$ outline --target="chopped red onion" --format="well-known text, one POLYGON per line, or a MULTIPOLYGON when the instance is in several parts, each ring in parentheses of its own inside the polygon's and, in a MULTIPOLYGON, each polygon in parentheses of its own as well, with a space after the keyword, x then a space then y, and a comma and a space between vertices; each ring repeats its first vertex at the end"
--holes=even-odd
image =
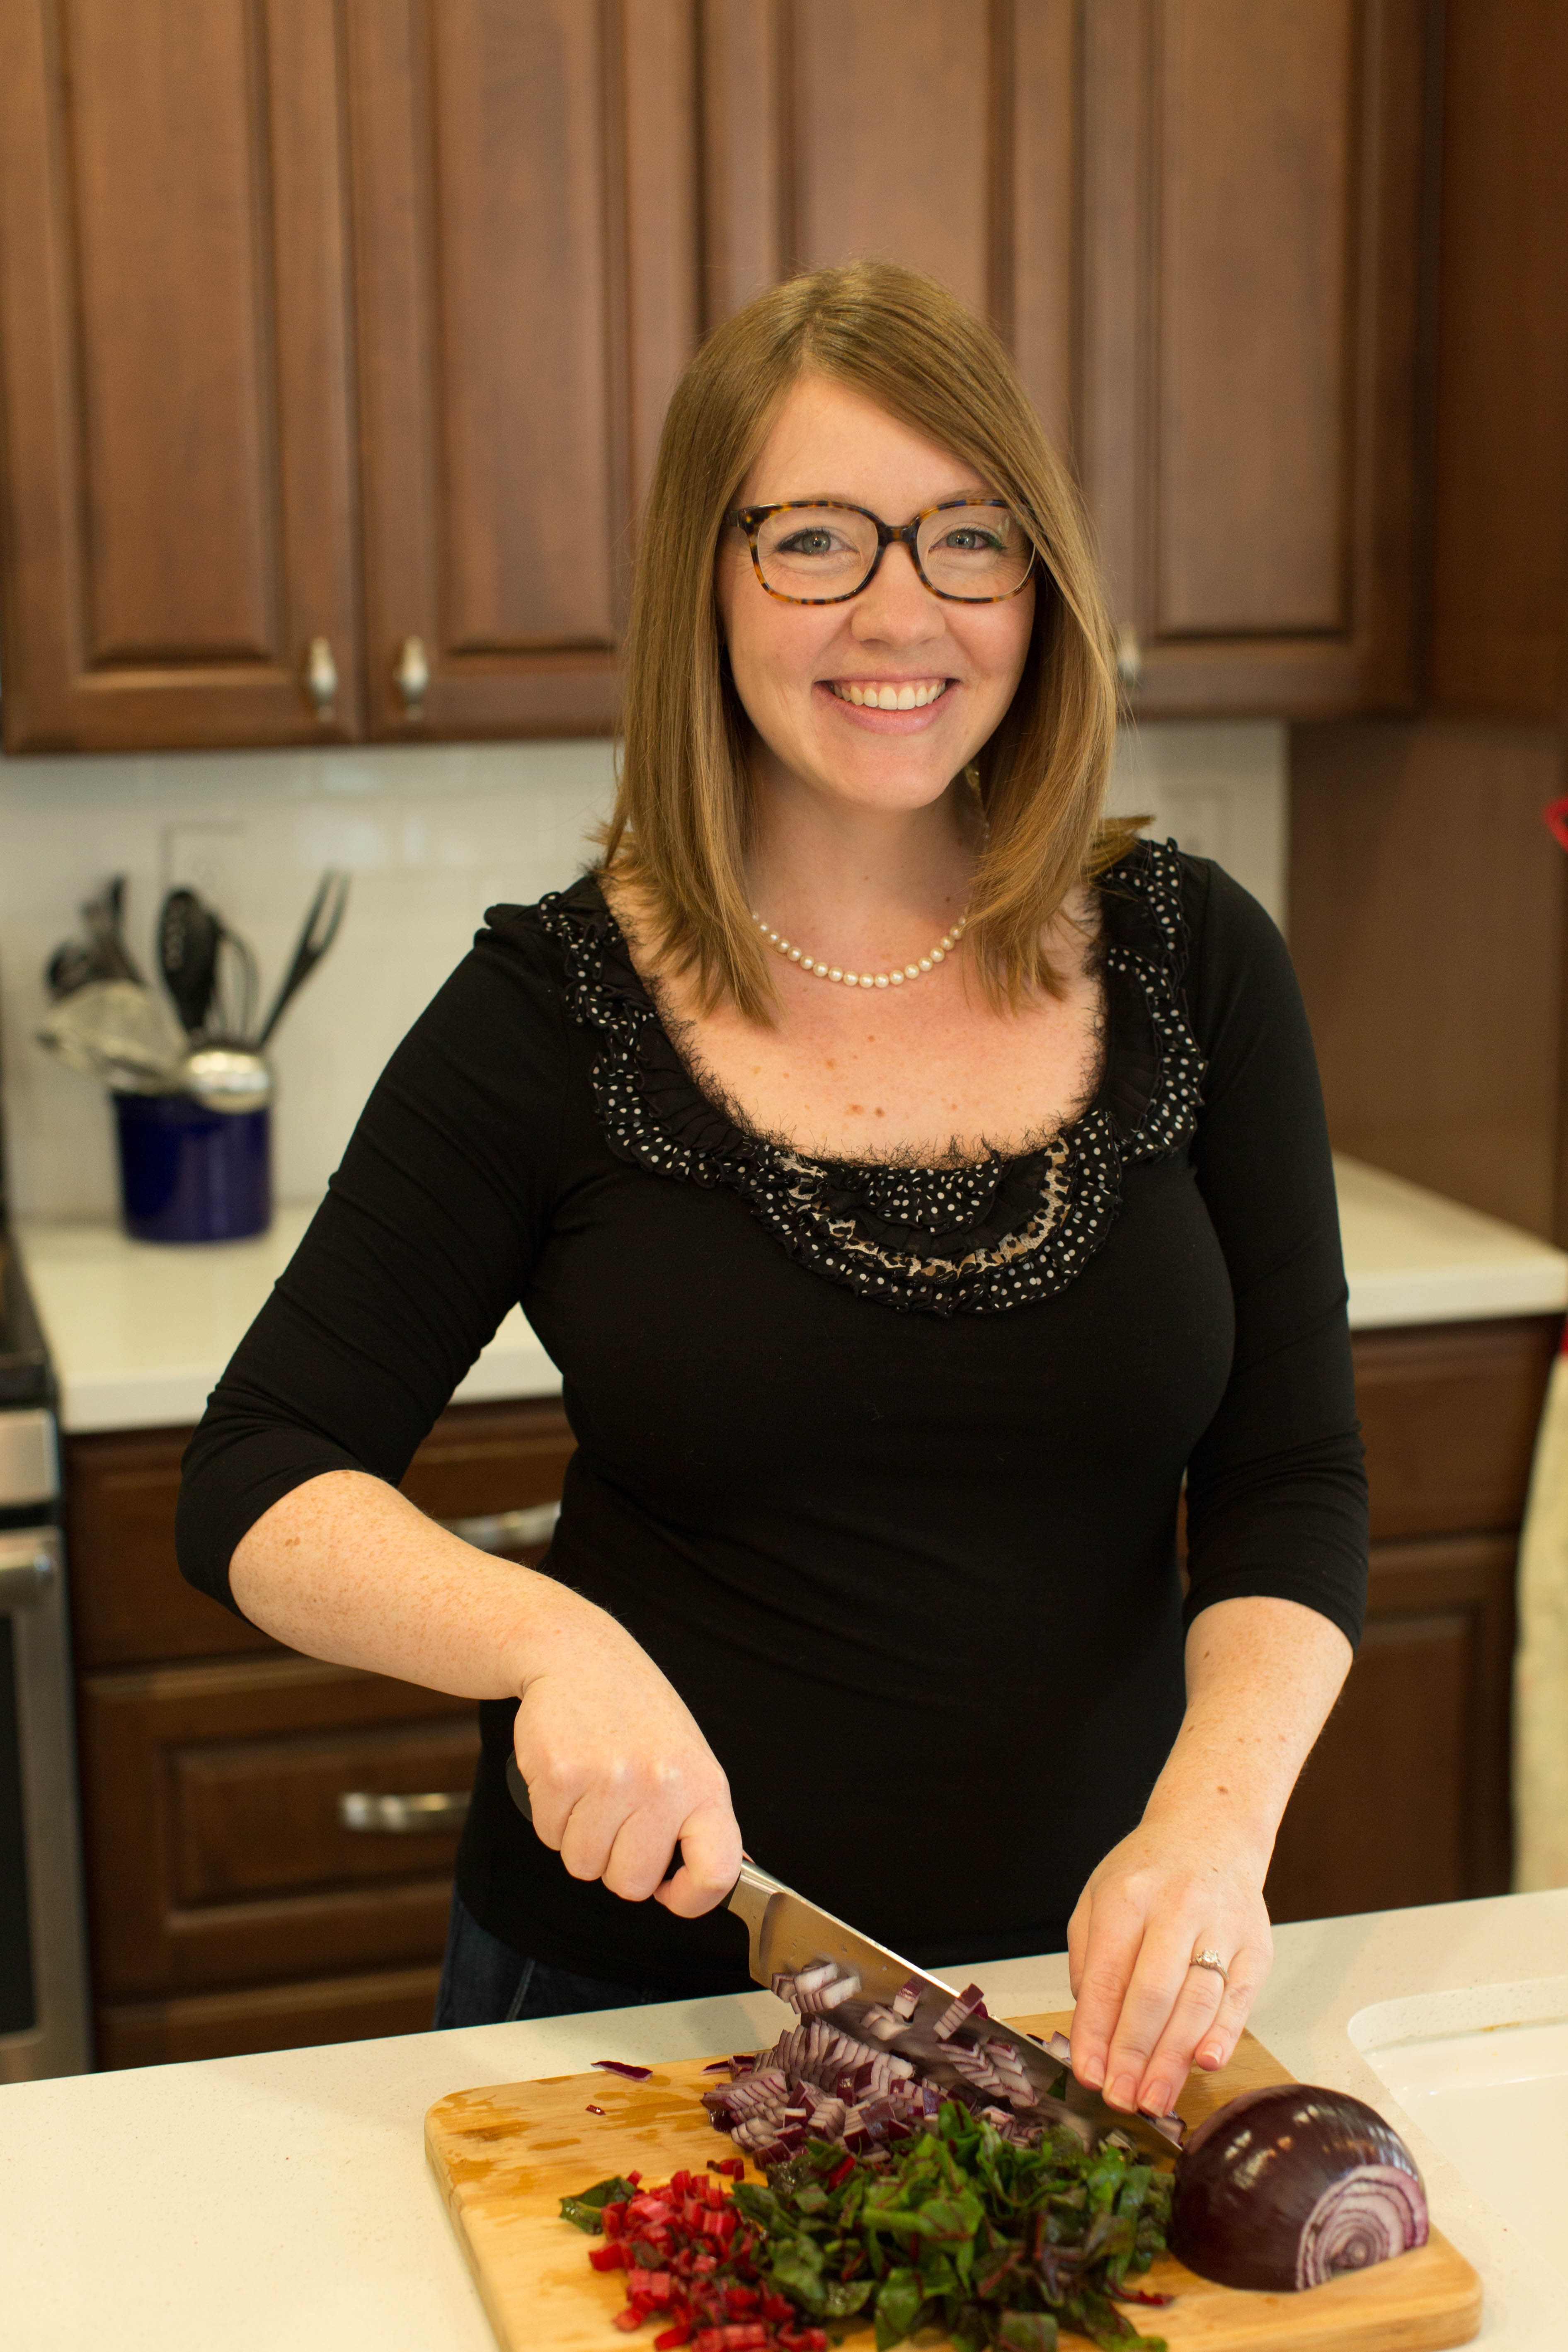
POLYGON ((956 1997, 934 2025, 933 2032, 939 2040, 945 2042, 972 2016, 984 2017, 986 2012, 980 1988, 972 1984, 956 1997))
POLYGON ((609 2072, 636 2082, 650 2080, 652 2069, 609 2059, 591 2062, 595 2067, 609 2072))

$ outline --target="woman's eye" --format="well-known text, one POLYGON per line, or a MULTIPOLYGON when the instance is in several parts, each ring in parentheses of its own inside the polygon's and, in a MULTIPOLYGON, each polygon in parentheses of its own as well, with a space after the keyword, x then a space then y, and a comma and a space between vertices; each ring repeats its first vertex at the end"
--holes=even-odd
POLYGON ((1003 542, 999 536, 979 526, 970 525, 956 528, 946 533, 939 544, 942 549, 960 553, 994 553, 1003 551, 1003 542))
POLYGON ((783 537, 778 543, 777 551, 784 554, 806 557, 822 556, 834 552, 838 543, 833 534, 825 528, 815 526, 802 529, 783 537))

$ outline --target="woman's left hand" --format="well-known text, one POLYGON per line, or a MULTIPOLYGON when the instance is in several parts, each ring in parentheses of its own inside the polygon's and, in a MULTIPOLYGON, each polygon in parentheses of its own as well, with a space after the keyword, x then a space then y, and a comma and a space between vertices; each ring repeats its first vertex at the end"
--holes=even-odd
POLYGON ((1269 1595, 1217 1601, 1194 1618, 1184 1646, 1188 1705, 1178 1736, 1138 1828, 1113 1849, 1091 1874, 1068 1926, 1069 1972, 1077 2007, 1071 2038, 1075 2075, 1122 2110, 1171 2111, 1194 2062, 1210 2071, 1227 2063, 1272 1962, 1273 1945, 1262 1890, 1277 1829, 1296 1779, 1342 1683, 1352 1654, 1345 1636, 1329 1620, 1304 1605, 1269 1595), (1216 1952, 1226 1976, 1193 1963, 1197 1953, 1216 1952))
POLYGON ((1213 1825, 1146 1820, 1100 1864, 1084 1889, 1068 1927, 1069 1973, 1077 2008, 1071 2034, 1074 2074, 1123 2111, 1170 2112, 1194 2063, 1211 2072, 1228 2062, 1272 1962, 1273 1944, 1261 1885, 1268 1857, 1216 1837, 1213 1825), (1216 1951, 1227 1974, 1193 1964, 1195 1952, 1216 1951))

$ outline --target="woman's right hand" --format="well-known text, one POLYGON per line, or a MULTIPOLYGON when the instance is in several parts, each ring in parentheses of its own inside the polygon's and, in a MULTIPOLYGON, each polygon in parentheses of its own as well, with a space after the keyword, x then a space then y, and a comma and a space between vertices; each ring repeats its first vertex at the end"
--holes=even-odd
POLYGON ((697 1916, 723 1902, 739 1875, 742 1848, 724 1773, 679 1695, 638 1643, 607 1612, 572 1594, 544 1642, 531 1641, 514 1728, 515 1759, 528 1788, 535 1832, 578 1880, 602 1879, 612 1893, 631 1902, 655 1898, 679 1916, 697 1916), (660 1884, 679 1839, 684 1864, 666 1885, 660 1884))

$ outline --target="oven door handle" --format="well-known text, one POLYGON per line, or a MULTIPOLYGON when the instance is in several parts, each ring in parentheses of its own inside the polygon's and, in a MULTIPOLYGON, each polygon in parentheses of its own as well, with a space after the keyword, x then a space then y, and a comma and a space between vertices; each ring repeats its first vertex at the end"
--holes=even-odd
POLYGON ((0 1533, 0 1613, 37 1605, 49 1592, 59 1572, 54 1530, 0 1533))

